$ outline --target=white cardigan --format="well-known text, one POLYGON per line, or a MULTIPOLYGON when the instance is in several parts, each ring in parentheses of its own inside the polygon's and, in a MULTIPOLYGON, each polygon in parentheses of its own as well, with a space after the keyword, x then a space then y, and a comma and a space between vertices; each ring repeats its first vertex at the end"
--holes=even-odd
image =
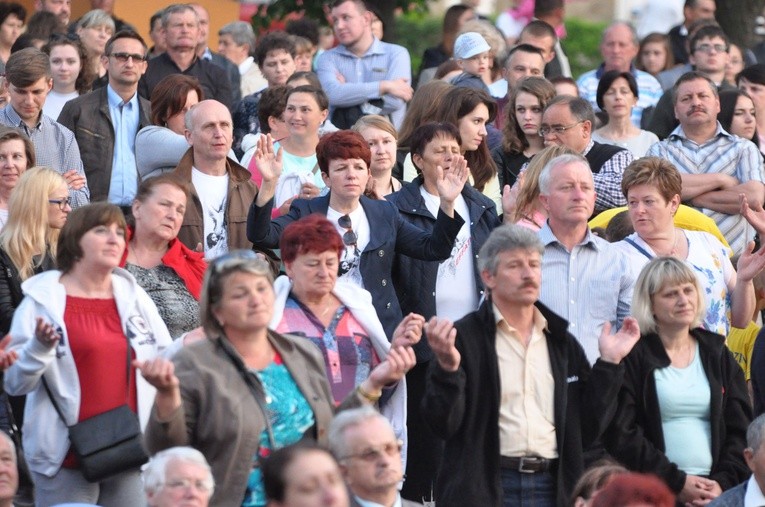
MULTIPOLYGON (((377 355, 382 361, 386 358, 391 346, 380 322, 372 303, 372 296, 368 291, 356 285, 341 281, 337 281, 332 292, 351 313, 368 334, 377 355)), ((391 423, 397 437, 403 441, 402 457, 406 465, 407 431, 406 427, 407 413, 407 394, 405 377, 396 386, 391 396, 384 405, 380 407, 380 411, 391 423)), ((281 321, 288 296, 292 287, 292 281, 286 276, 282 275, 273 283, 276 296, 273 315, 269 327, 275 330, 281 321)))

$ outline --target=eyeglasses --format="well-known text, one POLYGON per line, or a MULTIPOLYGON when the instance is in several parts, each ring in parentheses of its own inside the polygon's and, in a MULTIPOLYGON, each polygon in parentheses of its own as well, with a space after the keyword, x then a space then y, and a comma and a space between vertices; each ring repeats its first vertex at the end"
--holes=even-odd
POLYGON ((703 43, 705 44, 700 44, 696 47, 694 51, 700 51, 709 54, 713 50, 718 53, 728 52, 728 46, 721 44, 715 44, 703 43))
POLYGON ((544 126, 540 127, 538 133, 540 137, 545 137, 551 133, 558 135, 564 134, 566 131, 584 122, 583 121, 579 121, 569 126, 556 125, 550 126, 544 126))
POLYGON ((261 256, 256 252, 251 250, 239 249, 241 250, 234 250, 227 253, 216 258, 209 263, 209 268, 212 274, 217 274, 225 269, 227 266, 236 262, 239 263, 246 261, 263 260, 261 256))
POLYGON ((118 62, 123 63, 127 63, 129 59, 132 59, 134 63, 142 62, 146 60, 146 56, 139 54, 127 53, 121 52, 116 53, 112 53, 110 56, 114 57, 118 62))
POLYGON ((164 486, 172 490, 187 490, 192 487, 198 491, 205 493, 209 493, 213 488, 212 482, 205 480, 195 480, 183 478, 184 479, 177 479, 166 482, 164 486))
POLYGON ((399 455, 403 447, 403 442, 399 440, 393 442, 389 442, 380 446, 367 448, 358 453, 347 455, 341 459, 357 458, 363 461, 370 462, 375 462, 384 456, 393 457, 399 455))
POLYGON ((71 200, 70 196, 62 199, 50 199, 47 201, 51 204, 55 204, 58 205, 59 209, 63 211, 65 210, 67 206, 71 206, 71 200))
POLYGON ((350 216, 346 214, 342 216, 338 219, 338 225, 342 228, 347 230, 343 235, 343 243, 347 246, 356 246, 358 239, 356 234, 352 228, 352 224, 350 216))

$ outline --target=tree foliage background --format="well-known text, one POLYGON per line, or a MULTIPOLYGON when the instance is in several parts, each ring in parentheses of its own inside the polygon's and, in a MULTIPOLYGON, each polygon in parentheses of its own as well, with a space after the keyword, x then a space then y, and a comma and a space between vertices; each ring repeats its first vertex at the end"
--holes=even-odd
MULTIPOLYGON (((325 25, 329 25, 328 18, 328 7, 330 0, 276 0, 272 4, 263 6, 252 18, 253 25, 258 32, 262 32, 271 26, 274 21, 282 21, 303 15, 316 20, 325 25)), ((427 12, 427 3, 431 0, 368 0, 368 3, 377 9, 386 28, 385 40, 394 40, 396 36, 395 21, 395 15, 397 11, 403 12, 418 11, 427 12)))

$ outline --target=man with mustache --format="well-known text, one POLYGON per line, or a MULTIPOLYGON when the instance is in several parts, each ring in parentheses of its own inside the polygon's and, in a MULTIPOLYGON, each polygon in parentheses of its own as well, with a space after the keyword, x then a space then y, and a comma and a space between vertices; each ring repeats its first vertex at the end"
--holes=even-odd
POLYGON ((693 205, 715 221, 736 255, 742 254, 748 240, 754 237, 754 230, 739 213, 740 206, 739 195, 745 194, 751 206, 760 206, 765 199, 765 192, 762 155, 752 142, 727 133, 716 120, 720 107, 717 88, 712 80, 704 74, 695 71, 686 73, 678 80, 673 89, 675 115, 681 124, 665 140, 654 144, 645 156, 657 156, 673 163, 682 174, 682 200, 693 205))
MULTIPOLYGON (((533 232, 518 225, 504 225, 494 230, 480 250, 478 264, 488 296, 477 310, 454 323, 434 316, 426 326, 427 339, 435 357, 428 374, 421 412, 435 433, 445 440, 445 449, 436 489, 436 501, 439 507, 478 505, 491 507, 527 505, 550 507, 566 505, 574 484, 584 469, 583 450, 597 438, 610 420, 624 373, 620 362, 640 337, 636 321, 627 317, 619 333, 611 334, 605 325, 598 340, 599 358, 592 368, 581 346, 569 331, 569 323, 538 300, 542 283, 544 246, 533 232)), ((551 160, 580 169, 583 181, 593 182, 585 161, 576 155, 551 160)))

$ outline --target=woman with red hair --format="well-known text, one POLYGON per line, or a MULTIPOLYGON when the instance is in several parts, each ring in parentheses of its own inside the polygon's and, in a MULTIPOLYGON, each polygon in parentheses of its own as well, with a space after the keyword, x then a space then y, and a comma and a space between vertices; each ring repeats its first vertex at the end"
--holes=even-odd
POLYGON ((318 163, 324 180, 330 192, 326 195, 309 199, 298 198, 294 200, 288 213, 271 221, 271 213, 276 184, 282 169, 282 150, 274 153, 272 140, 269 135, 260 139, 255 156, 263 178, 261 188, 249 211, 246 236, 259 248, 276 248, 285 226, 303 217, 316 213, 326 216, 341 236, 343 245, 339 260, 340 279, 366 289, 371 293, 374 307, 387 337, 392 337, 396 327, 403 318, 392 281, 392 268, 395 254, 401 254, 424 260, 443 260, 449 258, 456 237, 464 221, 454 210, 454 203, 467 179, 468 171, 465 163, 445 173, 441 172, 437 180, 440 208, 432 233, 427 232, 403 220, 395 206, 387 201, 367 198, 363 194, 370 176, 369 169, 371 154, 368 144, 358 132, 339 131, 322 136, 316 150, 318 163))
MULTIPOLYGON (((391 347, 410 347, 420 340, 424 317, 411 313, 398 324, 390 343, 376 314, 370 293, 357 285, 337 280, 340 258, 345 249, 342 239, 332 223, 320 214, 312 214, 288 225, 281 236, 280 248, 287 275, 279 277, 274 284, 276 297, 273 316, 269 327, 278 333, 304 337, 314 343, 322 353, 334 401, 337 405, 343 400, 367 378, 376 365, 386 358, 391 347)), ((381 412, 391 421, 398 438, 406 440, 406 386, 403 380, 394 386, 388 388, 380 405, 381 412)))
POLYGON ((593 498, 592 507, 675 507, 675 497, 663 481, 654 475, 634 473, 625 473, 616 476, 593 498))

